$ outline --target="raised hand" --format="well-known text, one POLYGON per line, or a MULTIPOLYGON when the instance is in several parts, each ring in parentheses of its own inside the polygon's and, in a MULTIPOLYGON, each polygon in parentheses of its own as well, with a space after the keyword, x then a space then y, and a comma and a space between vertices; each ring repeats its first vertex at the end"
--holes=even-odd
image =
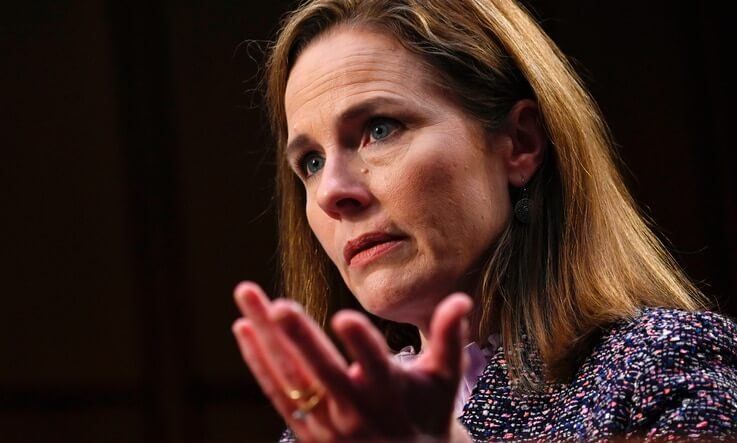
POLYGON ((452 294, 438 305, 432 318, 427 349, 410 365, 401 365, 393 360, 381 334, 364 315, 354 311, 341 311, 332 318, 332 327, 355 361, 349 365, 321 329, 305 314, 297 303, 282 298, 271 302, 256 284, 245 281, 235 289, 235 299, 244 316, 234 323, 233 329, 243 357, 265 393, 299 439, 306 442, 361 441, 471 441, 462 427, 452 416, 455 395, 465 363, 464 346, 468 329, 465 316, 471 309, 471 299, 463 294, 452 294))

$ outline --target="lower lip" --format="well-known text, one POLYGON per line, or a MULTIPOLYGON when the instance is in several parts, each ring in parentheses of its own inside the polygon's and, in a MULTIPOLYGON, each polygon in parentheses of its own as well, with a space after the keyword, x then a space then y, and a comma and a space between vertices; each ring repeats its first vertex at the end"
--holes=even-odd
POLYGON ((398 239, 375 245, 358 253, 351 258, 349 265, 351 267, 363 266, 377 259, 386 254, 402 243, 403 239, 398 239))

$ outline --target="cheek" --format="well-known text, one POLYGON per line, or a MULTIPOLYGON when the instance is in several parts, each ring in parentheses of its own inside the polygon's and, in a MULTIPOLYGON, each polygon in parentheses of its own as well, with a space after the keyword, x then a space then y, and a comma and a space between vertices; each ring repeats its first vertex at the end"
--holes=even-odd
POLYGON ((462 249, 490 243, 497 236, 510 212, 506 180, 500 171, 496 171, 488 159, 481 155, 475 155, 453 159, 444 154, 406 165, 394 176, 397 187, 389 188, 388 198, 392 201, 391 207, 399 212, 396 216, 406 223, 406 227, 418 236, 418 241, 427 241, 430 247, 452 248, 460 253, 462 249))
POLYGON ((387 200, 392 202, 391 206, 409 215, 417 216, 421 215, 432 216, 436 214, 437 210, 430 210, 438 206, 442 206, 443 202, 448 201, 452 194, 448 186, 448 180, 452 180, 452 174, 448 170, 448 165, 444 165, 433 162, 418 162, 393 172, 395 176, 388 179, 387 183, 395 183, 395 186, 387 186, 388 195, 387 200))
POLYGON ((474 174, 469 175, 469 168, 441 155, 421 159, 405 166, 394 172, 394 177, 388 181, 396 184, 388 187, 389 194, 388 198, 396 203, 395 208, 405 208, 404 212, 420 219, 427 217, 426 222, 430 223, 436 219, 451 216, 460 208, 467 206, 472 199, 476 198, 482 194, 483 178, 479 177, 474 174))

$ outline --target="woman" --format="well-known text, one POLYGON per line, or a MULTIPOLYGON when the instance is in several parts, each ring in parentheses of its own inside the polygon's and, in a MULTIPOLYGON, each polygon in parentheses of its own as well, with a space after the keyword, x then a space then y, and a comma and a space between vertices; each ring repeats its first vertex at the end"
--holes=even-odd
POLYGON ((479 441, 507 439, 596 440, 617 438, 728 437, 737 433, 737 327, 726 318, 702 310, 703 300, 644 222, 615 167, 609 135, 596 106, 561 53, 523 9, 511 0, 318 0, 306 2, 287 18, 273 47, 267 73, 268 103, 278 144, 278 182, 283 279, 282 294, 291 298, 271 302, 256 284, 239 284, 234 296, 245 317, 235 322, 234 332, 246 362, 291 430, 282 439, 308 441, 479 441), (329 323, 351 361, 347 361, 320 329, 329 323), (408 345, 420 346, 419 355, 406 348, 393 358, 388 351, 408 345))

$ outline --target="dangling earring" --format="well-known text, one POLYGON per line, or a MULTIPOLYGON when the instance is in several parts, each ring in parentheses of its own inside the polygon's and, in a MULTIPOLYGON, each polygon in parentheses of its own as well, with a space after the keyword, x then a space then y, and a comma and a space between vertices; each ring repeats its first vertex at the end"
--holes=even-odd
POLYGON ((530 207, 532 203, 531 199, 529 197, 528 187, 524 183, 524 175, 522 178, 523 184, 520 193, 521 193, 520 197, 514 206, 514 213, 515 217, 520 223, 524 224, 528 224, 530 219, 530 207))

